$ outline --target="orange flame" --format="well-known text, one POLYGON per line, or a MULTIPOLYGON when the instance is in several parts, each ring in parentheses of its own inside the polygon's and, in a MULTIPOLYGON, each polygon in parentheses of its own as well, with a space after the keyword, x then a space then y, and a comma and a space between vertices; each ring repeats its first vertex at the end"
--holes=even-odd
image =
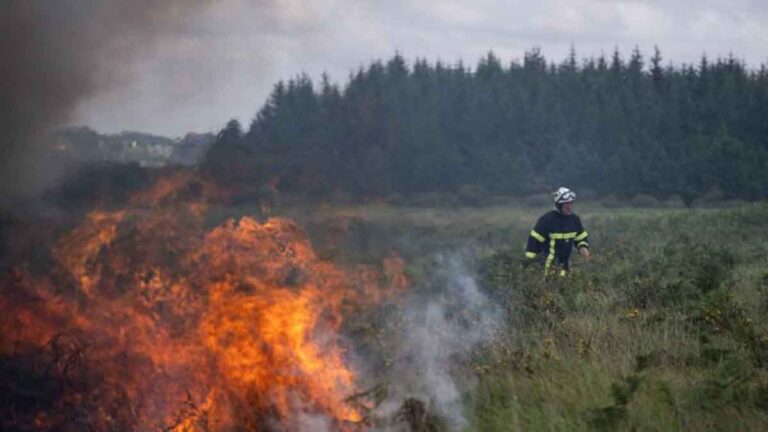
MULTIPOLYGON (((364 415, 345 401, 356 389, 356 374, 346 365, 345 347, 339 336, 344 304, 366 305, 378 302, 405 288, 402 261, 394 257, 384 261, 381 271, 367 267, 345 271, 318 258, 303 231, 289 219, 273 218, 261 223, 249 217, 228 221, 206 233, 205 204, 196 199, 178 204, 179 188, 188 188, 193 178, 183 176, 159 182, 156 188, 134 198, 134 208, 89 214, 81 225, 62 237, 52 252, 56 263, 50 275, 40 278, 20 270, 1 286, 6 295, 0 297, 0 355, 30 353, 52 363, 52 376, 64 384, 55 403, 34 417, 35 428, 42 430, 72 429, 73 413, 81 426, 97 430, 162 428, 177 431, 242 429, 249 430, 300 430, 299 413, 309 413, 328 417, 336 429, 361 428, 364 415)), ((203 184, 195 189, 214 194, 215 189, 203 184)))

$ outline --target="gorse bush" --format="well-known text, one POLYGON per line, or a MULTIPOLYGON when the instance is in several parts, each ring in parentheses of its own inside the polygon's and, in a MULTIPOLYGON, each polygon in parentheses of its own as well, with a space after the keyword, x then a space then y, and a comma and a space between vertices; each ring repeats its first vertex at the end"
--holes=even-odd
POLYGON ((682 235, 671 240, 661 248, 661 253, 642 257, 619 278, 629 281, 628 298, 631 306, 646 307, 656 304, 660 306, 677 306, 696 301, 703 295, 719 287, 725 280, 733 266, 733 257, 722 246, 704 243, 697 243, 682 235))

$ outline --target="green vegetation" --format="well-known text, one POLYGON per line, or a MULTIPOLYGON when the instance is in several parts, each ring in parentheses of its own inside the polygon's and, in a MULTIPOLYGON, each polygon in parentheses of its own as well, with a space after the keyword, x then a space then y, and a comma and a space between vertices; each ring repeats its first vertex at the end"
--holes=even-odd
POLYGON ((617 52, 608 57, 578 59, 575 51, 561 63, 553 63, 533 49, 519 62, 502 60, 490 53, 474 67, 421 60, 409 63, 399 55, 353 72, 342 88, 325 78, 317 84, 304 75, 277 85, 246 131, 234 120, 220 133, 204 167, 221 182, 240 186, 276 180, 279 191, 317 201, 338 196, 361 200, 377 198, 423 203, 438 194, 451 194, 470 206, 490 195, 523 196, 566 185, 578 191, 589 187, 601 196, 619 195, 621 203, 638 194, 637 206, 674 196, 688 203, 704 195, 733 199, 756 200, 768 195, 768 79, 767 66, 750 68, 733 57, 712 60, 703 56, 698 64, 673 66, 657 51, 648 59, 636 49, 626 58, 617 52))
POLYGON ((578 209, 593 243, 593 257, 588 262, 574 257, 572 274, 564 279, 543 280, 539 268, 521 268, 523 243, 540 210, 512 206, 446 209, 402 208, 380 205, 317 209, 314 213, 293 209, 312 230, 315 244, 336 259, 344 252, 364 261, 388 253, 393 244, 407 259, 416 290, 429 270, 431 253, 453 249, 471 250, 484 292, 503 308, 505 321, 501 334, 474 350, 453 374, 477 377, 476 383, 462 389, 471 430, 484 431, 726 431, 765 430, 768 420, 768 325, 763 318, 768 309, 768 204, 755 204, 727 209, 610 209, 582 204, 578 209), (344 247, 328 246, 331 239, 344 243, 344 247))

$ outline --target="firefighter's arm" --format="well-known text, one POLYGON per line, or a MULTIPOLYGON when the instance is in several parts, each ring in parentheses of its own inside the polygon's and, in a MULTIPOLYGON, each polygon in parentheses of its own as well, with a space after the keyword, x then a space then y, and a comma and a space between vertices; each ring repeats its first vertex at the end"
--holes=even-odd
POLYGON ((539 220, 536 225, 529 234, 525 254, 526 259, 530 261, 535 260, 543 249, 546 239, 547 234, 541 220, 539 220))
POLYGON ((583 228, 579 219, 579 230, 577 231, 577 235, 574 239, 574 243, 575 243, 578 250, 580 256, 581 256, 587 259, 590 255, 588 232, 583 228))

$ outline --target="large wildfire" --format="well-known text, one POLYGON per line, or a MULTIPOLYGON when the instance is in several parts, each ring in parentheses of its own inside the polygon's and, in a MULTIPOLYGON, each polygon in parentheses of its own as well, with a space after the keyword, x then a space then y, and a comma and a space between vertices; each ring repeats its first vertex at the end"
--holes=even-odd
POLYGON ((362 406, 348 402, 358 385, 340 329, 348 313, 391 297, 406 287, 400 259, 386 259, 380 267, 357 266, 343 269, 316 256, 304 232, 294 222, 279 217, 261 221, 247 216, 212 225, 207 197, 219 194, 215 187, 186 173, 162 179, 150 190, 136 196, 126 209, 90 212, 81 224, 55 240, 44 275, 21 264, 2 280, 0 300, 0 372, 15 378, 3 384, 6 405, 15 404, 11 418, 0 419, 0 425, 13 429, 46 430, 158 430, 183 431, 210 430, 363 430, 367 424, 362 406))

